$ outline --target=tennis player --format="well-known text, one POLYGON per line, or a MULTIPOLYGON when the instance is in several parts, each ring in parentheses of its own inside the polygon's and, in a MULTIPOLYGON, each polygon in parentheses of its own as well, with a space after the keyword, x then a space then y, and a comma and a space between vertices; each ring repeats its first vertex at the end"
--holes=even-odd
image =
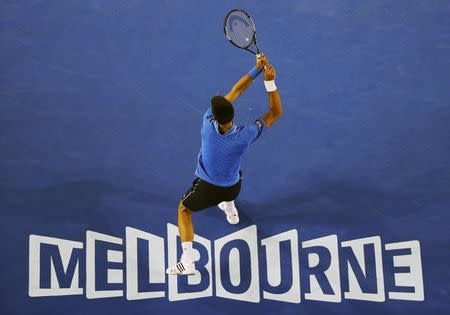
POLYGON ((241 184, 240 160, 251 144, 260 137, 265 128, 269 128, 282 115, 282 106, 280 96, 275 84, 276 71, 263 54, 256 61, 256 66, 240 79, 225 96, 214 96, 211 100, 211 105, 203 117, 201 132, 201 148, 195 173, 197 177, 190 188, 181 199, 178 208, 178 227, 183 251, 180 262, 168 268, 166 272, 172 275, 191 275, 195 273, 195 266, 192 245, 194 237, 194 230, 191 218, 191 213, 217 205, 226 215, 227 221, 231 224, 239 224, 239 216, 234 201, 240 193, 241 184), (234 111, 233 104, 236 100, 251 84, 256 77, 264 70, 264 83, 268 94, 269 110, 253 123, 242 126, 237 126, 233 124, 234 111))

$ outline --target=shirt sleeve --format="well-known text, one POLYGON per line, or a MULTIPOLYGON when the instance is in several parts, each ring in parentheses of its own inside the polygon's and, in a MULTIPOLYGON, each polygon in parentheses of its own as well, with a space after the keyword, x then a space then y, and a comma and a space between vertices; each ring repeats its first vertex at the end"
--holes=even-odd
POLYGON ((258 118, 254 123, 243 126, 242 133, 245 139, 249 144, 254 142, 255 141, 260 137, 262 133, 265 128, 265 123, 263 119, 262 118, 258 118))
POLYGON ((211 107, 209 107, 207 111, 205 113, 203 117, 203 124, 208 123, 213 119, 213 116, 211 107))

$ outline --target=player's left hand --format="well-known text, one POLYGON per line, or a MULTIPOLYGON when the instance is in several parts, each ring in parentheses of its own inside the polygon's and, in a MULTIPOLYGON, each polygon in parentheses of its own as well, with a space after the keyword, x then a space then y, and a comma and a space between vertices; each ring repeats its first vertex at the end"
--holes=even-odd
POLYGON ((264 80, 267 81, 275 80, 276 75, 276 71, 274 67, 270 64, 269 64, 265 67, 264 74, 264 80))

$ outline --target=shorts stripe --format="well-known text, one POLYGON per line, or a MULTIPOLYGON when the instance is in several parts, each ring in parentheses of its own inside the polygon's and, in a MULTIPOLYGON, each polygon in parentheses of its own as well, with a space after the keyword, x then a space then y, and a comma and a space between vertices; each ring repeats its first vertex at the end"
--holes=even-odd
POLYGON ((192 193, 194 193, 197 187, 200 180, 201 179, 197 180, 193 187, 192 187, 191 191, 190 191, 183 196, 181 202, 185 201, 192 193))

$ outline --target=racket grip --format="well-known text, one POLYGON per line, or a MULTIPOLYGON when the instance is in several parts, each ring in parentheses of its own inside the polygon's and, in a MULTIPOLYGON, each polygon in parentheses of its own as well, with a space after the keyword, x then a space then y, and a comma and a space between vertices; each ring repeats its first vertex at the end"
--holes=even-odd
MULTIPOLYGON (((256 53, 258 54, 255 54, 257 60, 258 59, 259 59, 261 54, 260 53, 256 53)), ((266 66, 263 66, 264 71, 266 68, 266 66)))

